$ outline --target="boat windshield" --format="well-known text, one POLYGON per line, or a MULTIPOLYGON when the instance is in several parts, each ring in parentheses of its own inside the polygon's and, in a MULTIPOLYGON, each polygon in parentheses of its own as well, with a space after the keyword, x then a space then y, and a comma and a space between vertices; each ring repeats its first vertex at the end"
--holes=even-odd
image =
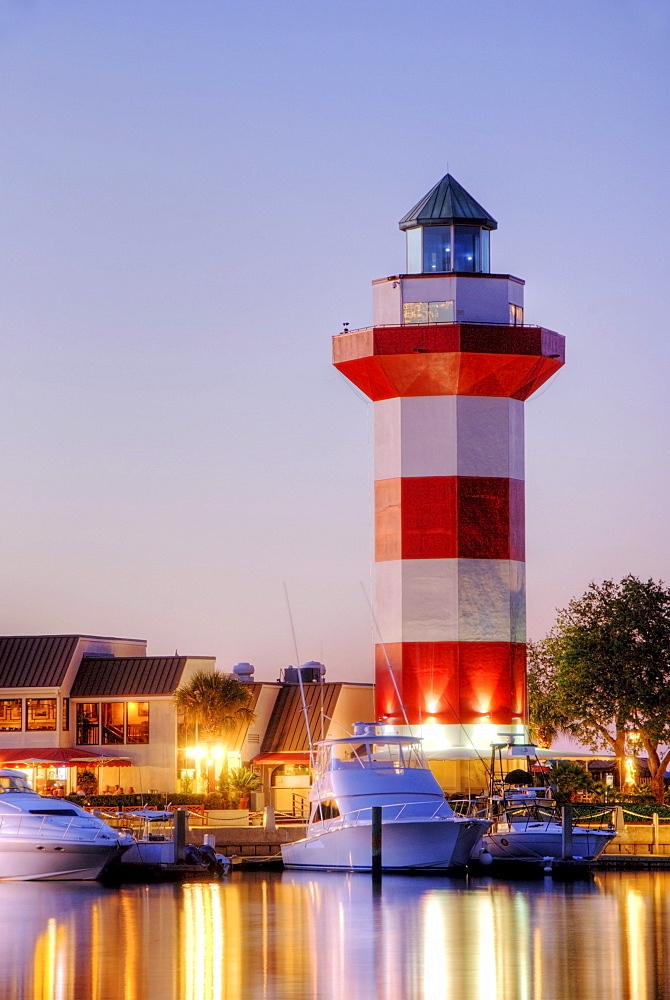
POLYGON ((0 793, 32 792, 33 791, 25 778, 20 775, 9 775, 5 774, 0 776, 0 793))
POLYGON ((420 743, 407 741, 386 741, 382 738, 371 741, 347 741, 330 743, 319 747, 318 764, 319 771, 359 768, 392 769, 399 771, 411 768, 423 769, 427 767, 420 743))

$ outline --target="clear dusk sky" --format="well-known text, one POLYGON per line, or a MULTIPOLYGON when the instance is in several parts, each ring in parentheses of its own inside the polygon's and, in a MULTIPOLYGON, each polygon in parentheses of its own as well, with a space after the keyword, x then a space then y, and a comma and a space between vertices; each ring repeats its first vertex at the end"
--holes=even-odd
POLYGON ((396 223, 448 170, 499 222, 492 239, 492 269, 526 279, 526 318, 568 336, 568 365, 527 404, 528 635, 541 638, 560 607, 594 581, 628 574, 670 580, 670 406, 669 145, 670 9, 664 0, 471 0, 0 0, 0 633, 81 633, 147 638, 150 652, 215 655, 222 669, 250 659, 260 678, 273 679, 295 656, 283 585, 290 595, 300 659, 322 658, 332 679, 371 680, 372 627, 361 583, 371 587, 370 407, 330 365, 330 338, 347 320, 353 329, 371 322, 371 280, 404 270, 404 241, 396 223))

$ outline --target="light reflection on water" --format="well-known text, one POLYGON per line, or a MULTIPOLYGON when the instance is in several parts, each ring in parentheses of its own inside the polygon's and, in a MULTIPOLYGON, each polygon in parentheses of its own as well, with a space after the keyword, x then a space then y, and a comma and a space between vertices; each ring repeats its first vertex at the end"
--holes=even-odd
POLYGON ((289 873, 236 873, 226 882, 111 889, 88 883, 0 883, 0 997, 4 1000, 204 1000, 451 1000, 653 1000, 670 996, 670 873, 610 873, 585 883, 465 881, 434 877, 386 877, 377 891, 367 875, 289 873))

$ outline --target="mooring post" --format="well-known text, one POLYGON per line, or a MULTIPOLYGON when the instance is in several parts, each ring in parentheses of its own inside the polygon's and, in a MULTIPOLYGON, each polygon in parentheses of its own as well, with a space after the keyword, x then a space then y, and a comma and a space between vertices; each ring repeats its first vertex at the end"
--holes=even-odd
POLYGON ((659 853, 659 845, 660 841, 659 828, 659 813, 655 811, 652 815, 652 853, 659 853))
POLYGON ((562 856, 563 860, 570 859, 573 857, 572 818, 572 807, 569 803, 562 806, 562 856))
POLYGON ((373 876, 380 876, 382 871, 382 807, 374 805, 371 809, 371 868, 373 876))
POLYGON ((187 834, 188 814, 186 809, 177 808, 174 813, 174 864, 185 861, 186 853, 185 854, 187 834))
POLYGON ((614 819, 615 830, 617 834, 623 834, 625 831, 625 824, 623 806, 617 805, 614 810, 615 814, 614 819))

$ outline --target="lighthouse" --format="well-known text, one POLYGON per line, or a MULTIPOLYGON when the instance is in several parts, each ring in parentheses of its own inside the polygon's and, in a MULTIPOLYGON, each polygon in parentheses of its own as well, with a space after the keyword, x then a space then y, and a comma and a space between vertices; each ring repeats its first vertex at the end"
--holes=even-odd
POLYGON ((422 727, 434 746, 488 748, 500 732, 526 735, 526 684, 524 464, 524 402, 564 364, 564 336, 524 322, 524 280, 490 270, 490 236, 498 222, 448 173, 398 223, 406 235, 406 273, 373 281, 373 325, 367 329, 347 331, 333 338, 333 365, 374 403, 374 544, 375 680, 377 716, 392 726, 422 727))

